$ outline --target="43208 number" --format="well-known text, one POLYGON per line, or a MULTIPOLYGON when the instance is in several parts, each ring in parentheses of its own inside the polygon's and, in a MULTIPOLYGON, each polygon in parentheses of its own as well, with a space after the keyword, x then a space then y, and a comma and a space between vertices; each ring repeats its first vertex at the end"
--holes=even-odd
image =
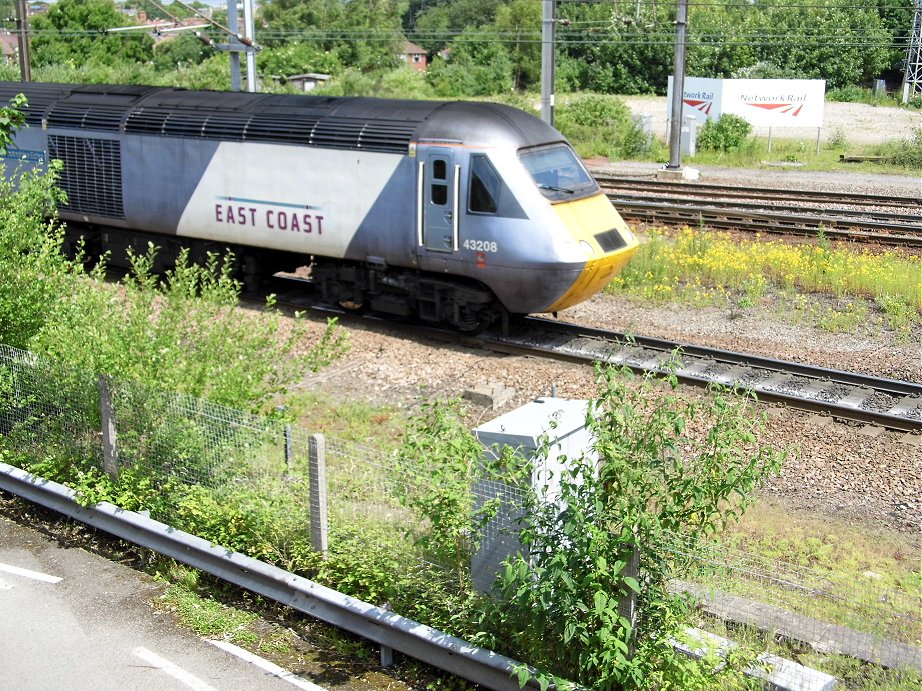
POLYGON ((494 241, 470 240, 466 240, 462 243, 462 247, 469 250, 487 252, 498 252, 498 244, 494 241))

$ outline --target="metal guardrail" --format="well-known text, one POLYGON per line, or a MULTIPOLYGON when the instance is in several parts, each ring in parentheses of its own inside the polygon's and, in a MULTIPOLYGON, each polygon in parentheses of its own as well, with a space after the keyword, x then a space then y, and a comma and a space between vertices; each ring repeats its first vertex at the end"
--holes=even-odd
MULTIPOLYGON (((310 580, 217 545, 135 512, 127 511, 105 501, 91 507, 83 506, 76 501, 76 492, 67 487, 0 462, 0 488, 94 527, 152 550, 379 644, 491 689, 515 691, 521 688, 514 674, 523 664, 387 610, 345 595, 310 580)), ((539 688, 534 669, 528 667, 532 673, 526 688, 539 688)))

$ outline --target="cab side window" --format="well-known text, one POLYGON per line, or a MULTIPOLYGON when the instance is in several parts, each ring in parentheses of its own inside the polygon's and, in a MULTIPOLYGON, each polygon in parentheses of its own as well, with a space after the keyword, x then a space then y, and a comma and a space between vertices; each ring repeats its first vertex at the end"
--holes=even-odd
POLYGON ((431 193, 430 197, 433 204, 443 206, 447 204, 448 198, 447 169, 447 162, 442 159, 436 159, 433 161, 432 176, 431 193))
POLYGON ((493 214, 497 212, 501 187, 501 179, 487 158, 482 155, 472 155, 470 169, 468 211, 476 213, 493 214))

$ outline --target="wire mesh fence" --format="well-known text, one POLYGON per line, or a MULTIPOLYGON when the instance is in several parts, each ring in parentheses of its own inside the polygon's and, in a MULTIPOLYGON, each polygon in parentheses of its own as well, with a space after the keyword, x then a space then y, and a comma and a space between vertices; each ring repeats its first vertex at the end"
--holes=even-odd
MULTIPOLYGON (((235 550, 245 539, 252 557, 268 559, 283 567, 313 565, 318 569, 328 554, 351 555, 344 568, 385 579, 401 579, 401 572, 424 570, 430 576, 487 591, 504 559, 520 550, 517 533, 524 491, 490 475, 474 478, 465 488, 470 512, 493 506, 479 533, 446 551, 424 506, 434 483, 443 481, 372 447, 314 434, 271 417, 255 416, 190 397, 64 369, 26 352, 0 345, 0 444, 6 459, 40 473, 46 468, 65 482, 88 472, 141 476, 154 497, 170 495, 172 503, 152 509, 155 518, 192 532, 214 518, 207 506, 222 506, 221 544, 235 550), (163 489, 181 487, 178 494, 163 489)), ((719 630, 747 628, 762 642, 776 638, 799 642, 824 655, 838 654, 906 672, 904 679, 913 684, 922 668, 920 597, 917 587, 839 575, 840 571, 807 568, 717 545, 690 544, 662 556, 690 566, 692 577, 674 581, 675 589, 691 593, 700 604, 701 625, 719 630)), ((336 574, 345 584, 358 576, 345 570, 336 574)))

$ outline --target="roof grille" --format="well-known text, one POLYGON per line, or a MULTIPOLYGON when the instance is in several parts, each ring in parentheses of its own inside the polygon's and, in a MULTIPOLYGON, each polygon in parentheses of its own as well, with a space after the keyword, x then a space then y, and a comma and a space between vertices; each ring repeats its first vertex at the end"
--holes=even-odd
POLYGON ((239 113, 176 112, 163 109, 141 108, 130 115, 125 124, 125 131, 130 133, 225 140, 300 144, 331 148, 378 151, 405 154, 417 123, 401 121, 372 121, 356 118, 295 116, 291 114, 239 113))
POLYGON ((163 125, 169 115, 169 111, 159 111, 145 108, 141 108, 132 112, 129 116, 125 124, 125 132, 144 134, 155 134, 160 135, 163 131, 163 125))
POLYGON ((387 122, 383 123, 375 122, 365 124, 359 139, 360 148, 386 152, 392 151, 397 152, 406 152, 417 124, 400 122, 394 123, 387 122))
POLYGON ((240 141, 245 140, 245 133, 252 116, 247 113, 236 114, 218 113, 209 116, 204 124, 202 131, 202 137, 209 138, 240 141))
POLYGON ((267 113, 256 113, 252 117, 245 134, 245 139, 249 141, 281 142, 305 144, 311 143, 311 134, 318 121, 317 117, 300 117, 296 118, 289 115, 275 115, 267 113))
POLYGON ((63 161, 60 185, 67 194, 67 202, 62 208, 74 212, 124 219, 123 201, 122 197, 120 147, 118 140, 48 135, 49 158, 63 161))
POLYGON ((13 82, 3 84, 0 88, 0 105, 6 106, 10 103, 13 97, 20 93, 28 91, 28 105, 24 110, 27 124, 41 126, 44 115, 49 106, 59 101, 62 97, 67 95, 72 87, 68 85, 44 84, 13 82))
POLYGON ((118 131, 122 119, 127 109, 123 107, 108 108, 102 105, 76 104, 59 103, 53 106, 47 116, 47 123, 49 127, 102 130, 107 131, 118 131))
POLYGON ((190 137, 202 137, 206 119, 205 114, 199 113, 177 113, 175 112, 168 115, 164 122, 162 134, 167 136, 190 137))

